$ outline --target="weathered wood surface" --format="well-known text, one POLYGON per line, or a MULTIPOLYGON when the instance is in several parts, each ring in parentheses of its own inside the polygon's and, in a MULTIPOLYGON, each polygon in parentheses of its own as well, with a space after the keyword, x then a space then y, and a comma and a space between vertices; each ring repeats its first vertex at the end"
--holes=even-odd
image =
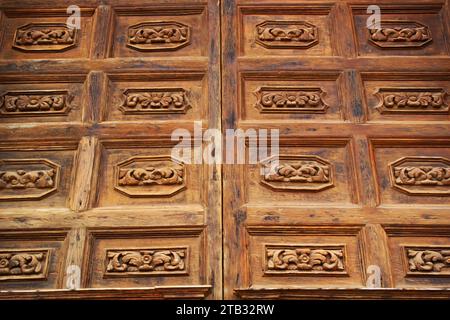
POLYGON ((390 1, 294 1, 250 0, 194 1, 80 0, 81 28, 75 32, 65 29, 68 1, 0 0, 0 250, 6 267, 0 275, 0 298, 106 298, 138 295, 143 298, 403 298, 448 298, 450 234, 450 123, 450 0, 390 1), (295 171, 294 177, 278 172, 278 176, 261 177, 258 165, 182 165, 171 157, 171 134, 176 128, 192 131, 197 120, 204 129, 279 129, 284 168, 295 171), (154 170, 168 170, 177 174, 176 182, 135 182, 131 172, 138 167, 151 176, 154 170), (380 5, 382 34, 366 29, 367 5, 380 5), (177 35, 165 41, 139 38, 140 32, 157 34, 168 28, 177 35), (13 266, 24 256, 33 258, 26 272, 13 266), (47 29, 53 30, 54 42, 46 40, 47 29), (129 264, 124 257, 134 257, 138 265, 129 264), (380 289, 365 290, 368 285, 381 285, 380 289), (14 177, 22 177, 20 188, 15 183, 14 177), (304 182, 312 175, 316 182, 304 182), (380 279, 373 278, 379 269, 380 279))

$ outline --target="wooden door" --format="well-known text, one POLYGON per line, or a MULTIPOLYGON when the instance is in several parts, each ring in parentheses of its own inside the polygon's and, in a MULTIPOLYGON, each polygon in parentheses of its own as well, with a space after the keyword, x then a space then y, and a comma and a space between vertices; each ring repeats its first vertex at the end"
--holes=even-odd
POLYGON ((438 290, 449 287, 450 209, 450 143, 449 108, 450 74, 449 1, 310 1, 230 0, 222 3, 223 128, 238 128, 244 130, 279 129, 279 163, 272 174, 261 174, 260 168, 270 164, 271 159, 261 159, 260 164, 226 165, 224 171, 224 298, 362 298, 413 298, 448 297, 448 291, 438 290), (381 29, 366 27, 368 5, 377 5, 381 15, 381 29), (382 289, 365 290, 368 286, 382 289))
POLYGON ((193 131, 195 121, 205 128, 220 128, 220 76, 219 5, 214 1, 103 1, 85 0, 73 2, 81 9, 80 29, 67 27, 67 1, 1 1, 0 89, 1 93, 0 123, 0 229, 0 287, 4 298, 36 297, 34 291, 39 289, 41 297, 136 298, 218 298, 222 297, 221 212, 221 171, 219 166, 184 163, 172 155, 172 130, 179 129, 193 131))
POLYGON ((69 28, 66 1, 0 0, 0 298, 210 298, 412 298, 448 298, 450 237, 450 115, 450 13, 448 0, 399 1, 322 1, 224 0, 220 1, 80 0, 76 4, 80 10, 80 28, 69 28), (196 151, 208 144, 195 129, 279 129, 279 152, 273 157, 259 159, 258 163, 234 164, 189 163, 174 155, 172 134, 178 128, 196 151), (366 28, 368 5, 380 6, 381 30, 366 28), (270 175, 260 173, 276 157, 281 161, 270 175))

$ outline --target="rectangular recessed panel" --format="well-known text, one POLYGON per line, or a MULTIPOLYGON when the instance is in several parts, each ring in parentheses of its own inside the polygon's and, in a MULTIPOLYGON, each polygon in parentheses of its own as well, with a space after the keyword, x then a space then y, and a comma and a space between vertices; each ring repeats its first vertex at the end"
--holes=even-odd
POLYGON ((249 205, 304 206, 309 204, 320 203, 326 206, 330 204, 349 204, 357 202, 353 192, 354 182, 353 163, 348 145, 323 146, 318 142, 317 144, 285 146, 281 145, 278 154, 260 161, 259 165, 248 163, 243 182, 246 192, 246 198, 249 205), (278 158, 278 164, 272 162, 278 158))
POLYGON ((106 108, 104 115, 104 120, 109 121, 157 121, 172 120, 176 121, 203 120, 207 119, 208 111, 206 98, 207 94, 206 87, 206 82, 202 73, 194 73, 193 74, 181 75, 172 74, 170 75, 152 74, 136 76, 131 74, 123 75, 111 75, 108 88, 109 92, 106 108))
POLYGON ((375 160, 377 175, 377 180, 381 205, 410 206, 416 204, 424 204, 442 206, 447 206, 450 202, 450 170, 449 149, 447 145, 436 145, 432 148, 427 149, 422 145, 402 145, 391 141, 392 145, 387 144, 382 146, 377 144, 374 148, 375 160))
POLYGON ((195 204, 200 206, 203 202, 205 189, 201 178, 205 173, 201 165, 185 163, 171 154, 172 150, 170 146, 148 146, 127 147, 127 142, 123 141, 122 145, 113 147, 103 146, 100 166, 104 169, 99 177, 98 189, 99 194, 98 207, 123 205, 132 206, 139 205, 143 206, 164 205, 170 204, 185 205, 195 204))
POLYGON ((361 265, 360 254, 358 250, 358 242, 355 236, 335 234, 330 230, 325 237, 320 230, 304 232, 299 228, 292 227, 288 232, 286 228, 251 226, 247 228, 249 233, 249 251, 248 256, 250 281, 254 287, 304 287, 361 286, 361 276, 360 271, 361 265))
POLYGON ((419 74, 414 76, 406 74, 380 74, 362 73, 365 97, 365 102, 368 114, 368 121, 385 122, 396 121, 401 122, 422 121, 426 122, 431 121, 447 121, 450 114, 450 95, 450 84, 448 75, 439 73, 431 74, 419 74))
POLYGON ((205 271, 205 244, 201 228, 155 228, 128 230, 124 228, 104 231, 94 230, 90 234, 91 239, 88 255, 84 261, 86 272, 84 276, 85 284, 89 287, 149 287, 157 285, 172 286, 203 284, 205 271))
POLYGON ((330 7, 322 6, 318 9, 306 6, 294 6, 289 8, 285 8, 276 6, 272 7, 245 6, 241 8, 238 16, 240 20, 239 41, 240 54, 246 56, 285 56, 289 55, 320 56, 328 56, 332 55, 331 34, 329 27, 331 18, 330 7), (311 13, 316 9, 315 13, 311 13))
POLYGON ((2 230, 0 238, 0 289, 5 290, 32 289, 56 289, 61 287, 64 273, 63 268, 66 256, 66 231, 44 230, 30 230, 17 232, 2 230))
POLYGON ((422 288, 429 287, 448 287, 450 283, 450 265, 449 261, 450 253, 449 239, 448 234, 440 232, 439 227, 429 227, 420 231, 413 231, 407 227, 401 228, 403 229, 387 227, 388 239, 393 274, 395 283, 395 287, 409 288, 414 287, 422 288))
POLYGON ((5 209, 14 207, 27 208, 41 208, 46 207, 63 208, 68 207, 68 201, 71 184, 72 173, 75 150, 55 150, 28 151, 17 149, 12 151, 0 150, 0 207, 5 209))
POLYGON ((161 6, 160 10, 156 4, 143 10, 129 9, 116 9, 114 20, 115 25, 113 39, 112 52, 112 56, 117 57, 170 57, 181 56, 185 57, 204 56, 208 56, 207 45, 209 39, 207 13, 205 6, 201 5, 190 4, 186 7, 178 6, 161 6))
POLYGON ((437 56, 448 55, 445 43, 445 19, 441 13, 443 9, 441 5, 437 4, 427 7, 418 2, 417 4, 393 5, 380 5, 381 20, 375 20, 366 11, 368 6, 360 5, 353 5, 354 31, 357 43, 358 54, 364 56, 437 56), (414 12, 420 12, 420 15, 414 12), (378 23, 374 25, 374 21, 378 23))
POLYGON ((66 12, 67 7, 59 7, 52 11, 45 10, 44 14, 39 10, 26 10, 26 13, 15 11, 16 10, 5 11, 3 24, 5 28, 3 35, 2 46, 0 53, 2 59, 74 59, 88 58, 90 49, 92 45, 91 41, 93 29, 93 16, 94 10, 85 8, 81 11, 80 24, 80 29, 72 28, 66 23, 68 16, 66 12))
POLYGON ((84 98, 85 91, 84 87, 85 76, 77 76, 70 79, 66 77, 59 77, 49 74, 52 80, 48 81, 46 77, 36 77, 26 80, 18 76, 14 78, 5 78, 0 81, 0 123, 45 122, 82 122, 83 109, 85 109, 84 98))
POLYGON ((329 121, 340 121, 344 118, 342 100, 340 93, 340 74, 326 73, 305 74, 291 73, 265 73, 253 72, 251 73, 244 73, 241 79, 241 99, 240 112, 242 120, 265 121, 282 121, 309 122, 316 121, 320 122, 329 121))

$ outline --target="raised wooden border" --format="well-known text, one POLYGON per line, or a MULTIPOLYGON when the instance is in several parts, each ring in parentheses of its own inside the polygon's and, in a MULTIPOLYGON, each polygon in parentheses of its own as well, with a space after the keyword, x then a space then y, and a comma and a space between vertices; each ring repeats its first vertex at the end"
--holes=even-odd
POLYGON ((22 290, 0 291, 0 300, 35 300, 74 299, 74 300, 81 299, 99 300, 110 299, 133 300, 164 299, 205 299, 211 291, 212 287, 209 285, 202 286, 161 286, 142 288, 83 288, 75 290, 62 289, 60 290, 22 290))

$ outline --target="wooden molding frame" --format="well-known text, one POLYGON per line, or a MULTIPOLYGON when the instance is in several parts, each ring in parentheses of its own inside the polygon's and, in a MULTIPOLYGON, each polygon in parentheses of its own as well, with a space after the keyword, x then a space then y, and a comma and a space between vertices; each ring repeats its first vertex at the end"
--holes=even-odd
POLYGON ((328 299, 332 300, 336 299, 369 300, 380 300, 399 299, 403 300, 420 299, 434 300, 435 299, 446 300, 450 299, 450 289, 433 289, 429 288, 425 289, 407 289, 385 288, 381 289, 363 288, 285 288, 281 289, 275 288, 238 288, 233 290, 239 298, 246 299, 296 299, 300 300, 323 299, 328 299))
POLYGON ((32 300, 39 299, 43 300, 62 299, 109 299, 136 300, 159 299, 204 299, 209 293, 211 289, 211 285, 200 285, 198 286, 160 286, 144 288, 85 288, 74 290, 57 289, 39 290, 22 290, 0 291, 0 300, 32 300))

